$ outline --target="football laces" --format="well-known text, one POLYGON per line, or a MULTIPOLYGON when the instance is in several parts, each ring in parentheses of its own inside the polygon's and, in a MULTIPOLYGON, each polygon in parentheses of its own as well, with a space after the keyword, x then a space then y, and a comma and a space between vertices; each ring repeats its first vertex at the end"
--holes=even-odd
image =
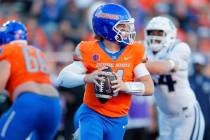
POLYGON ((100 83, 99 92, 103 92, 104 86, 104 82, 100 81, 100 83))

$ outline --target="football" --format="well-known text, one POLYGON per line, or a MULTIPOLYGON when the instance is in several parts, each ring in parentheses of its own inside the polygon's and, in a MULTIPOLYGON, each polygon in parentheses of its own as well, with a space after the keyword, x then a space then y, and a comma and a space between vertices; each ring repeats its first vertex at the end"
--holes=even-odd
MULTIPOLYGON (((112 86, 111 81, 115 80, 117 79, 115 75, 113 74, 112 74, 108 76, 103 76, 105 80, 106 81, 99 81, 98 79, 98 84, 99 82, 100 86, 97 86, 95 83, 94 88, 96 95, 96 96, 99 100, 101 103, 105 103, 110 99, 112 98, 114 93, 113 94, 113 89, 110 87, 112 86)), ((104 70, 105 72, 109 72, 112 73, 112 71, 111 67, 107 67, 109 68, 104 70)))

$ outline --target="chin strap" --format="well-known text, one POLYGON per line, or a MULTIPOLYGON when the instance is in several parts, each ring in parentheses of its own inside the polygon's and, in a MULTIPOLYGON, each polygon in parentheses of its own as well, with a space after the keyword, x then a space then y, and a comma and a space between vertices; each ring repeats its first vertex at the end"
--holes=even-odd
POLYGON ((121 48, 125 48, 128 44, 122 42, 118 42, 118 44, 121 48))

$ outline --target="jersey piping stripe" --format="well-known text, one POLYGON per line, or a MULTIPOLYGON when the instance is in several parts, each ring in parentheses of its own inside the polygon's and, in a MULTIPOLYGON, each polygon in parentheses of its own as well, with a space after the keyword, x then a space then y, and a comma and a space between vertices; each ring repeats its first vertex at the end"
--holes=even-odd
POLYGON ((194 140, 192 139, 194 134, 194 133, 197 121, 197 120, 196 116, 197 117, 196 113, 197 115, 196 108, 194 105, 194 113, 195 115, 193 128, 190 138, 190 140, 194 140))
POLYGON ((196 140, 198 140, 199 135, 200 127, 201 118, 199 109, 197 104, 196 103, 196 107, 198 111, 198 130, 196 138, 196 140))
POLYGON ((200 131, 198 134, 198 138, 196 139, 201 140, 203 137, 203 133, 204 131, 202 130, 206 129, 203 127, 205 127, 203 122, 203 118, 200 106, 199 105, 198 103, 197 106, 199 111, 200 121, 199 119, 200 123, 199 129, 200 131))
POLYGON ((196 125, 195 123, 194 131, 192 133, 190 140, 199 140, 200 130, 201 129, 200 126, 201 120, 201 116, 198 106, 198 104, 196 104, 194 108, 195 108, 195 117, 196 125))

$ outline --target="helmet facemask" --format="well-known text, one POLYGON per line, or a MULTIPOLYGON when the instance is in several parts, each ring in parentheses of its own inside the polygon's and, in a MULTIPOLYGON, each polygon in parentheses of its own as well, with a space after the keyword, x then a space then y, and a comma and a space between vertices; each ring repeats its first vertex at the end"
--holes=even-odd
POLYGON ((155 52, 159 51, 160 50, 164 47, 165 47, 165 44, 167 40, 166 38, 167 36, 166 32, 165 32, 162 30, 147 30, 146 33, 146 42, 149 47, 155 52))
POLYGON ((145 42, 148 47, 149 48, 154 52, 158 52, 162 49, 166 47, 169 47, 174 44, 174 43, 176 39, 176 28, 172 21, 169 18, 165 17, 158 16, 151 19, 146 27, 145 32, 145 42))
POLYGON ((128 20, 121 20, 116 23, 113 27, 113 29, 116 33, 115 38, 116 41, 121 44, 122 43, 128 45, 133 44, 134 40, 135 40, 136 34, 134 23, 134 19, 132 18, 128 20))

